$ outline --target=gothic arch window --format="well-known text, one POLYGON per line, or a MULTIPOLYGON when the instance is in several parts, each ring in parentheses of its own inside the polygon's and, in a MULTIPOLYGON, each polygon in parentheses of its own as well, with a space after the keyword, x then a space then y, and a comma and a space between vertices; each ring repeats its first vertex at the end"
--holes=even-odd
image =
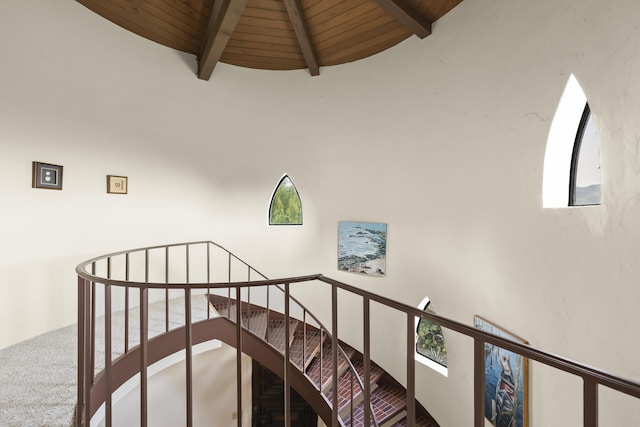
POLYGON ((597 131, 586 97, 575 77, 571 75, 564 90, 551 125, 547 142, 544 163, 542 196, 544 208, 557 208, 571 206, 600 205, 601 198, 600 158, 597 131))
MULTIPOLYGON (((415 360, 435 370, 444 376, 448 376, 447 351, 442 327, 438 324, 425 319, 416 319, 416 331, 415 360)), ((436 314, 430 306, 430 301, 427 296, 418 307, 419 308, 430 313, 436 314)))
POLYGON ((269 211, 269 225, 302 225, 302 206, 300 197, 296 188, 289 176, 285 174, 281 179, 276 187, 271 199, 269 211))
POLYGON ((572 154, 569 189, 569 206, 580 206, 597 205, 601 204, 601 187, 600 164, 600 157, 596 126, 590 111, 589 105, 586 104, 576 136, 572 154))

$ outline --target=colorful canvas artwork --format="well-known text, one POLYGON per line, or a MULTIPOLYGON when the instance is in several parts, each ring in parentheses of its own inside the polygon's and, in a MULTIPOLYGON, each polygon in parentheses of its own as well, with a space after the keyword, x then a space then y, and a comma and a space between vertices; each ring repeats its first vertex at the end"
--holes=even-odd
POLYGON ((372 276, 386 276, 386 255, 387 233, 387 225, 382 223, 356 222, 340 221, 338 228, 338 269, 343 271, 372 276))
MULTIPOLYGON (((492 424, 498 427, 528 427, 528 360, 522 356, 485 342, 485 416, 492 424)), ((517 336, 511 334, 480 317, 474 315, 474 326, 479 329, 521 343, 528 343, 517 336)))

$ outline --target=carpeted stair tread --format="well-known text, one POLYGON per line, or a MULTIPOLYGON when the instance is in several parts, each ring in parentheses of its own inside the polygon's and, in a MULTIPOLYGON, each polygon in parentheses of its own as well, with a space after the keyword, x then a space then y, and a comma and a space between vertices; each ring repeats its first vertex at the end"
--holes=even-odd
MULTIPOLYGON (((434 424, 429 420, 425 417, 419 414, 416 418, 415 426, 418 427, 436 427, 436 424, 434 424)), ((391 426, 394 427, 407 427, 408 425, 408 421, 406 417, 391 426)))
MULTIPOLYGON (((285 348, 285 319, 273 319, 269 320, 267 330, 267 342, 268 342, 282 353, 284 352, 285 348)), ((290 319, 289 323, 290 333, 288 338, 290 345, 292 341, 295 332, 298 324, 298 321, 294 319, 290 319)))
POLYGON ((319 350, 320 346, 320 339, 321 335, 319 331, 313 331, 307 330, 306 334, 300 330, 296 330, 294 334, 294 339, 290 348, 290 361, 301 370, 307 368, 319 350), (303 368, 303 358, 305 359, 303 368))
MULTIPOLYGON (((332 368, 332 344, 328 341, 322 345, 322 358, 319 353, 313 360, 307 369, 306 373, 308 377, 315 385, 320 390, 320 380, 322 380, 322 389, 325 389, 331 386, 332 368)), ((340 375, 348 366, 347 361, 341 351, 338 354, 338 374, 340 375)), ((343 345, 342 347, 347 357, 351 359, 356 352, 353 348, 343 345)))
MULTIPOLYGON (((373 391, 371 397, 371 404, 373 408, 375 416, 381 426, 387 421, 391 419, 395 416, 404 411, 406 404, 406 394, 404 390, 389 384, 382 384, 380 387, 373 391)), ((343 419, 344 425, 364 426, 364 405, 360 404, 353 412, 353 419, 349 412, 343 419)))
MULTIPOLYGON (((357 378, 353 375, 351 370, 347 368, 340 377, 339 385, 338 406, 341 413, 348 407, 353 398, 355 407, 361 400, 363 393, 363 391, 358 382, 357 378)), ((379 367, 372 363, 370 369, 370 385, 375 384, 382 376, 385 372, 379 367)), ((353 365, 359 378, 364 382, 364 365, 362 361, 358 360, 352 360, 353 365)), ((327 397, 331 402, 332 396, 332 391, 327 392, 327 397)))

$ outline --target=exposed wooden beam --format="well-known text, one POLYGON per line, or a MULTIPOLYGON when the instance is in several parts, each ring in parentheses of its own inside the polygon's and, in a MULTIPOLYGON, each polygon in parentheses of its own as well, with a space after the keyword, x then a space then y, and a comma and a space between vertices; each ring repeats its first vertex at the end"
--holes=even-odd
POLYGON ((310 73, 313 77, 319 75, 319 68, 310 40, 308 31, 305 22, 303 18, 299 0, 284 0, 284 3, 304 58, 310 73))
POLYGON ((213 5, 205 39, 198 60, 198 78, 205 80, 209 80, 214 69, 222 55, 225 48, 240 18, 248 0, 215 0, 213 5))
POLYGON ((430 35, 431 33, 431 22, 418 13, 414 8, 407 4, 405 0, 374 0, 378 5, 390 15, 394 17, 396 20, 409 29, 416 35, 422 39, 430 35))

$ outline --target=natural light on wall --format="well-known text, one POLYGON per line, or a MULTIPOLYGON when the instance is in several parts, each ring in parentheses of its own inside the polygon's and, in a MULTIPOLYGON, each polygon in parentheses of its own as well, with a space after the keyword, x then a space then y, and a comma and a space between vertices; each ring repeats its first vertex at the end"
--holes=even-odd
POLYGON ((579 128, 587 100, 585 95, 575 77, 571 75, 561 98, 555 115, 553 119, 547 142, 544 162, 542 199, 544 208, 550 208, 567 207, 569 203, 570 180, 572 156, 576 133, 579 128))

